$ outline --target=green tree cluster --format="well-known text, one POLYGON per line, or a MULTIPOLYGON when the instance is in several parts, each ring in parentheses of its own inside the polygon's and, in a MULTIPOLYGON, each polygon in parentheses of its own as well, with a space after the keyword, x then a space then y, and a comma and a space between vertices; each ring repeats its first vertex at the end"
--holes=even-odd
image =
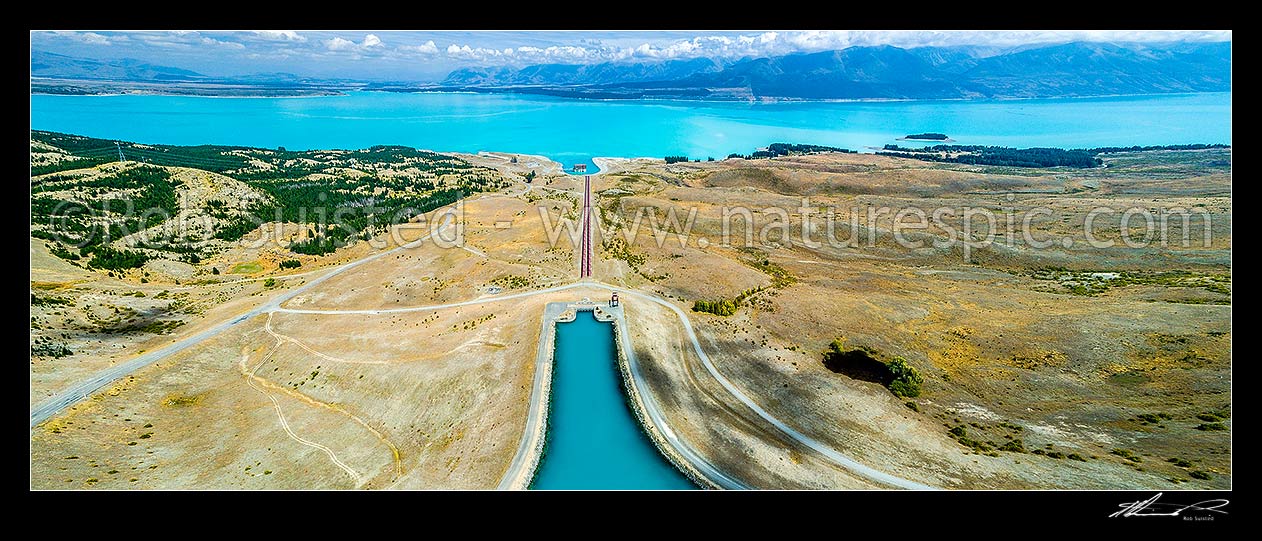
POLYGON ((1023 149, 1007 147, 971 145, 937 145, 920 148, 909 148, 896 145, 885 145, 879 153, 892 156, 930 161, 981 165, 1038 168, 1057 167, 1091 168, 1104 163, 1091 152, 1086 150, 1069 150, 1058 148, 1029 148, 1023 149))
POLYGON ((886 387, 895 395, 901 397, 915 397, 920 395, 923 377, 901 357, 897 356, 885 364, 894 379, 886 387))
POLYGON ((729 299, 721 299, 717 300, 698 300, 694 302, 693 311, 708 313, 721 316, 729 316, 734 314, 737 310, 738 305, 736 301, 729 299))

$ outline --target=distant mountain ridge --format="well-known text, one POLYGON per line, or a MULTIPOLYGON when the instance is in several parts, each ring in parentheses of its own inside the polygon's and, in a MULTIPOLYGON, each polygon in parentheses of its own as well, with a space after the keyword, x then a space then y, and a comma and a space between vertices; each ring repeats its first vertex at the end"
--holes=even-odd
POLYGON ((208 76, 192 71, 179 68, 151 64, 132 59, 106 61, 73 57, 40 51, 31 51, 31 76, 54 78, 96 80, 170 82, 186 82, 207 80, 208 76))
POLYGON ((903 48, 888 46, 867 46, 828 51, 726 61, 704 58, 633 63, 609 62, 588 65, 544 64, 522 67, 475 67, 455 69, 440 83, 370 83, 345 79, 316 79, 282 72, 214 78, 194 71, 133 60, 93 60, 37 51, 31 53, 32 91, 56 93, 142 92, 220 95, 226 93, 250 94, 321 95, 359 89, 405 92, 436 91, 512 92, 578 98, 618 99, 669 98, 736 100, 822 99, 942 99, 1043 98, 1231 91, 1231 43, 1116 44, 1076 42, 1056 45, 1036 45, 1008 48, 963 46, 903 48), (222 85, 237 85, 245 89, 224 90, 222 85))
POLYGON ((1034 98, 1219 91, 1231 90, 1231 43, 1116 44, 1075 42, 1066 44, 1018 48, 1006 52, 966 47, 926 47, 906 49, 891 46, 853 47, 841 50, 741 60, 727 65, 708 59, 629 64, 607 63, 587 66, 548 64, 520 68, 466 68, 453 71, 440 86, 490 90, 517 87, 516 91, 595 97, 698 96, 720 98, 865 99, 1034 98))
POLYGON ((638 63, 622 64, 609 62, 589 65, 544 64, 515 69, 504 67, 481 68, 475 67, 457 69, 447 76, 442 84, 475 85, 581 85, 627 83, 675 80, 698 74, 720 72, 724 67, 718 62, 707 57, 687 60, 675 60, 653 63, 638 63))

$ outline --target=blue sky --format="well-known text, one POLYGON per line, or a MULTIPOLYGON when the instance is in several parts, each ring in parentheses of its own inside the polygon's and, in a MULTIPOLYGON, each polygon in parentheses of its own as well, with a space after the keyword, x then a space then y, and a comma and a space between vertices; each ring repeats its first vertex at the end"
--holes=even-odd
POLYGON ((705 57, 734 59, 846 48, 857 45, 892 45, 901 47, 973 45, 1003 49, 1027 45, 1083 41, 1127 42, 1230 41, 1231 31, 777 31, 769 30, 725 31, 284 31, 32 31, 31 50, 104 60, 129 58, 221 76, 282 72, 312 77, 338 77, 375 80, 437 81, 455 68, 471 66, 521 66, 543 63, 585 64, 612 61, 651 61, 705 57))

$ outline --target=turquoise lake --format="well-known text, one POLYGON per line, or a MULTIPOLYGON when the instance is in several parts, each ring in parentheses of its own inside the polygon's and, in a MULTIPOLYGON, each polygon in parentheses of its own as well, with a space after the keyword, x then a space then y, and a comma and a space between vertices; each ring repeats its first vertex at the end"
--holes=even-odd
MULTIPOLYGON (((355 92, 345 96, 298 98, 223 98, 163 96, 31 96, 31 128, 144 143, 186 145, 213 144, 301 149, 354 148, 393 144, 450 152, 501 151, 544 155, 568 167, 585 162, 592 171, 591 157, 659 157, 682 154, 702 159, 749 152, 773 142, 811 143, 863 150, 888 144, 913 145, 895 140, 908 133, 941 132, 964 144, 1081 148, 1088 147, 1231 142, 1231 94, 1223 93, 1077 99, 982 101, 739 103, 675 101, 595 101, 508 95, 355 92)), ((547 452, 532 486, 538 489, 689 489, 695 486, 664 459, 642 433, 624 399, 614 357, 612 325, 597 322, 589 312, 580 312, 575 322, 557 325, 556 354, 547 452)))
POLYGON ((227 98, 164 96, 31 96, 31 128, 140 142, 187 145, 216 144, 300 149, 359 148, 382 144, 398 144, 439 151, 503 151, 545 155, 566 165, 589 163, 592 156, 657 157, 674 154, 721 158, 732 152, 747 153, 773 142, 823 144, 861 150, 886 144, 915 144, 895 140, 908 133, 945 132, 960 144, 1080 147, 1204 143, 1231 143, 1231 93, 1215 93, 1051 100, 749 103, 678 101, 600 101, 511 95, 357 92, 344 96, 293 98, 227 98))
POLYGON ((531 489, 695 489, 695 485, 665 460, 643 433, 625 401, 615 357, 613 326, 596 320, 590 311, 579 311, 574 322, 556 324, 556 348, 546 452, 532 484, 531 489))

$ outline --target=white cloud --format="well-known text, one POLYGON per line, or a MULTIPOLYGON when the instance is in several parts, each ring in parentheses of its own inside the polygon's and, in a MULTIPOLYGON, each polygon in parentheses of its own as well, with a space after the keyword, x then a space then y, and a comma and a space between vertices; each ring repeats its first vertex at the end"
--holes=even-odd
POLYGON ((465 60, 484 61, 491 60, 512 54, 508 52, 510 49, 501 50, 492 48, 478 47, 471 47, 467 44, 463 45, 450 44, 446 50, 448 56, 453 58, 465 60))
POLYGON ((245 49, 244 45, 238 42, 218 40, 208 37, 203 37, 199 40, 201 44, 209 46, 214 46, 232 49, 245 49))
POLYGON ((162 41, 150 41, 146 44, 157 47, 176 49, 189 49, 192 47, 189 43, 162 41))
POLYGON ((1231 31, 1067 31, 1045 30, 1021 31, 942 31, 920 30, 916 31, 801 31, 765 34, 769 46, 763 48, 763 54, 787 54, 793 52, 811 52, 861 46, 890 45, 903 48, 930 46, 961 46, 968 45, 1002 47, 1012 47, 1024 45, 1064 43, 1075 41, 1108 42, 1215 41, 1231 40, 1231 31))
POLYGON ((337 51, 354 49, 356 46, 355 42, 339 37, 334 37, 326 42, 326 47, 330 50, 337 51))
POLYGON ((451 44, 446 50, 449 57, 465 60, 485 61, 520 64, 525 63, 581 63, 603 60, 602 49, 592 49, 580 46, 551 46, 544 48, 529 46, 510 47, 499 49, 451 44))
POLYGON ((382 40, 377 36, 373 34, 367 34, 360 43, 340 37, 335 37, 325 42, 327 49, 331 51, 348 51, 356 53, 363 53, 380 47, 384 47, 382 40))
POLYGON ((288 30, 265 30, 263 31, 255 31, 251 32, 256 36, 271 41, 307 42, 307 38, 294 31, 288 30))
POLYGON ((449 53, 462 59, 496 63, 582 63, 627 60, 666 60, 705 57, 735 59, 749 56, 759 57, 842 49, 854 46, 892 45, 899 47, 974 45, 1005 47, 1032 44, 1047 44, 1074 41, 1149 42, 1164 41, 1222 41, 1231 39, 1231 31, 1188 31, 1166 32, 1144 31, 790 31, 781 32, 770 31, 753 34, 712 35, 666 41, 646 41, 635 45, 607 46, 598 41, 582 40, 580 46, 518 47, 514 55, 477 54, 483 49, 466 45, 449 47, 449 53))
POLYGON ((700 57, 737 58, 747 56, 762 56, 790 51, 796 47, 822 48, 848 41, 843 34, 822 32, 798 33, 791 42, 784 39, 784 34, 777 32, 764 32, 756 34, 727 36, 719 35, 705 36, 654 43, 646 41, 633 46, 611 46, 596 40, 580 40, 578 45, 557 45, 542 47, 528 45, 499 49, 452 43, 446 49, 447 56, 455 60, 492 65, 523 65, 535 63, 592 63, 628 60, 658 60, 687 59, 700 57))
POLYGON ((275 41, 306 42, 307 38, 296 32, 291 30, 269 30, 265 31, 254 31, 253 33, 257 36, 268 40, 275 41))
POLYGON ((110 45, 110 41, 106 36, 91 32, 85 32, 78 35, 80 41, 84 43, 96 45, 110 45))
POLYGON ((435 54, 439 52, 438 48, 433 40, 430 40, 421 45, 403 45, 396 48, 400 51, 404 52, 417 53, 429 55, 435 54))
MULTIPOLYGON (((216 39, 195 31, 157 31, 155 32, 138 32, 128 34, 144 45, 169 49, 189 49, 200 46, 209 46, 236 49, 245 48, 241 43, 233 41, 227 41, 216 39)), ((119 42, 128 37, 122 34, 113 34, 108 38, 113 42, 119 42)))

